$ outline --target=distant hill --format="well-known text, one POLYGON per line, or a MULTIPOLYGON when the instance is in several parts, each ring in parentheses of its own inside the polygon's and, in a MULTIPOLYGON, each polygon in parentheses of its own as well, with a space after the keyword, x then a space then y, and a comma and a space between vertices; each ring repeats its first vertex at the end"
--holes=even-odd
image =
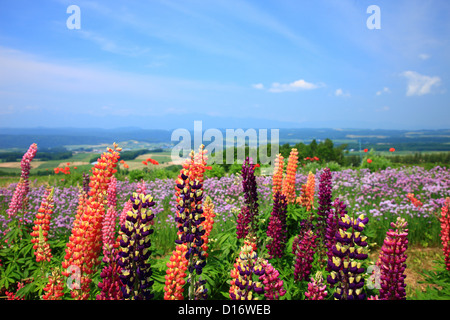
MULTIPOLYGON (((104 143, 111 144, 115 142, 133 140, 151 143, 179 143, 171 141, 172 130, 144 129, 133 127, 127 127, 112 129, 61 128, 48 128, 39 127, 35 128, 0 128, 0 149, 27 149, 31 143, 36 142, 40 148, 53 148, 68 145, 96 145, 104 143)), ((293 129, 281 128, 279 132, 280 144, 288 143, 292 145, 299 142, 308 143, 314 139, 318 141, 329 138, 336 144, 346 144, 355 149, 360 143, 366 147, 370 145, 379 147, 385 146, 399 145, 408 146, 408 150, 427 151, 427 150, 444 151, 450 151, 450 129, 426 130, 419 130, 415 131, 407 130, 365 129, 297 128, 293 129)), ((226 137, 224 128, 221 133, 226 137)), ((270 141, 270 128, 268 132, 270 141)), ((209 144, 209 140, 205 144, 209 144)))

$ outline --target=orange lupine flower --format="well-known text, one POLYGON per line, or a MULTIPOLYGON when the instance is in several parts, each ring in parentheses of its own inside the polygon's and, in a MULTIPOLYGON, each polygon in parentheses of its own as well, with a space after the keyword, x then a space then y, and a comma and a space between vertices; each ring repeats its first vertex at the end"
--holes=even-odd
POLYGON ((214 209, 214 205, 212 202, 210 197, 207 197, 204 203, 203 212, 203 216, 205 217, 205 221, 202 222, 201 225, 205 231, 205 234, 201 237, 204 242, 202 246, 202 250, 207 253, 204 255, 208 258, 208 254, 207 252, 208 248, 209 236, 211 231, 213 227, 215 214, 214 209))
POLYGON ((57 268, 53 269, 51 276, 50 274, 48 278, 48 283, 43 289, 46 293, 41 297, 45 300, 61 300, 64 294, 63 292, 65 283, 64 282, 62 275, 59 269, 60 268, 57 268))
POLYGON ((34 221, 33 231, 31 233, 34 252, 37 262, 44 261, 50 262, 52 256, 50 247, 48 241, 48 232, 50 228, 50 219, 53 212, 53 188, 47 187, 44 193, 40 207, 34 221))
POLYGON ((283 180, 282 191, 282 195, 283 193, 286 197, 287 204, 295 202, 295 182, 296 174, 298 163, 297 164, 298 156, 298 152, 296 148, 292 148, 288 160, 286 171, 286 175, 283 180))
POLYGON ((280 154, 279 153, 276 157, 275 162, 273 176, 273 184, 272 191, 273 197, 275 200, 275 195, 277 192, 281 192, 282 188, 283 173, 284 167, 284 157, 280 154))
POLYGON ((183 295, 184 289, 183 287, 185 283, 186 271, 188 267, 188 261, 185 257, 187 250, 187 246, 183 244, 177 245, 170 258, 170 261, 165 265, 167 266, 165 279, 164 294, 164 300, 182 300, 184 299, 183 295))
POLYGON ((315 183, 315 175, 310 172, 309 172, 306 184, 303 184, 300 192, 300 196, 296 199, 296 203, 302 205, 302 206, 307 208, 307 212, 314 208, 315 183))
POLYGON ((416 208, 421 207, 423 205, 422 202, 415 197, 414 194, 410 193, 409 194, 408 192, 407 197, 416 208))
MULTIPOLYGON (((81 273, 81 290, 71 290, 72 297, 76 299, 85 299, 89 298, 90 283, 92 282, 91 276, 94 271, 94 266, 100 263, 99 257, 102 249, 102 225, 105 208, 107 201, 106 197, 109 182, 115 171, 121 149, 114 143, 114 149, 107 148, 108 152, 104 152, 100 157, 92 169, 92 175, 89 183, 90 189, 86 197, 81 195, 79 200, 83 202, 83 206, 79 206, 77 216, 72 228, 72 233, 67 244, 66 254, 62 263, 63 269, 66 269, 72 265, 78 267, 81 273)), ((64 270, 63 275, 70 276, 69 270, 64 270)))

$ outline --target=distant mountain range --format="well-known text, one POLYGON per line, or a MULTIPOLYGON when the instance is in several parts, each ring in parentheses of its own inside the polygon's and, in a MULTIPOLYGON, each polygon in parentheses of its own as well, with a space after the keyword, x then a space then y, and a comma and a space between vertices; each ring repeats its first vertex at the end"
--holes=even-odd
MULTIPOLYGON (((34 128, 0 128, 0 149, 27 149, 33 141, 43 148, 51 148, 70 145, 96 145, 104 143, 111 144, 115 142, 134 140, 151 143, 160 143, 175 144, 179 141, 170 141, 173 130, 151 129, 143 129, 136 127, 124 127, 112 129, 78 128, 53 128, 38 127, 34 128)), ((308 143, 313 139, 319 141, 329 138, 337 144, 346 143, 354 146, 360 142, 365 145, 387 145, 398 144, 421 145, 425 146, 430 144, 442 146, 441 150, 450 150, 450 129, 426 130, 399 130, 377 129, 352 129, 330 128, 279 128, 279 135, 280 144, 288 143, 293 144, 300 142, 308 143)), ((220 129, 225 139, 225 129, 220 129)), ((235 127, 234 130, 241 128, 245 131, 244 127, 235 127)), ((193 132, 193 122, 189 131, 193 132)), ((268 133, 270 141, 270 129, 268 133)), ((258 127, 264 129, 268 127, 258 127)))

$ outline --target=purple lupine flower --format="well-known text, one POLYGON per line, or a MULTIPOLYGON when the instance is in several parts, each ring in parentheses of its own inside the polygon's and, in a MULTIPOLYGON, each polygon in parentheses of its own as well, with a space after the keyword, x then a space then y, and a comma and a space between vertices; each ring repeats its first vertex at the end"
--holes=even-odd
MULTIPOLYGON (((345 204, 337 198, 336 198, 332 204, 332 208, 329 212, 326 222, 325 244, 327 249, 327 254, 329 260, 333 256, 332 248, 336 241, 335 235, 339 228, 339 222, 343 216, 345 216, 347 213, 345 204)), ((327 271, 331 271, 330 267, 327 264, 327 271)))
POLYGON ((151 243, 149 236, 154 232, 151 228, 152 222, 154 215, 151 210, 155 203, 152 196, 134 193, 130 198, 133 205, 132 210, 128 211, 125 223, 121 227, 122 233, 120 243, 120 248, 118 264, 122 268, 120 278, 123 284, 121 288, 124 299, 143 300, 147 300, 152 298, 151 288, 153 284, 151 278, 152 272, 150 263, 147 261, 151 253, 150 249, 151 243))
POLYGON ((364 283, 362 261, 368 258, 366 237, 361 234, 369 219, 361 215, 355 219, 346 215, 339 221, 340 230, 336 234, 336 243, 332 246, 333 256, 328 260, 328 264, 331 270, 330 275, 327 277, 327 281, 335 290, 333 297, 340 300, 362 300, 366 297, 362 290, 364 283))
POLYGON ((267 236, 272 239, 267 245, 269 257, 271 259, 275 257, 281 258, 283 254, 285 246, 287 228, 286 223, 286 217, 287 207, 286 196, 277 191, 274 197, 273 207, 267 231, 267 236))
POLYGON ((243 239, 247 236, 249 232, 250 222, 250 215, 249 210, 247 206, 242 206, 242 207, 237 217, 236 226, 236 231, 237 239, 243 239))
POLYGON ((256 294, 264 294, 264 285, 259 281, 253 281, 253 275, 260 277, 266 272, 263 266, 263 259, 259 258, 251 245, 245 244, 241 247, 241 251, 239 255, 236 259, 235 267, 231 272, 231 277, 233 278, 230 283, 231 285, 229 292, 230 300, 253 300, 258 298, 253 295, 256 294))
POLYGON ((405 282, 405 274, 407 254, 405 253, 408 246, 408 234, 407 223, 404 218, 398 217, 395 223, 391 221, 391 227, 394 228, 387 231, 377 264, 380 268, 380 287, 379 298, 382 300, 402 300, 406 299, 405 282))

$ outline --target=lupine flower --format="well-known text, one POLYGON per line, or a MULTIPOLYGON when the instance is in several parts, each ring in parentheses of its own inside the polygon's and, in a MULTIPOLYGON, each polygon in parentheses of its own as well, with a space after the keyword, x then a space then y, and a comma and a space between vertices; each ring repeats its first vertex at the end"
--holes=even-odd
POLYGON ((43 289, 46 293, 41 297, 45 300, 61 300, 64 295, 63 290, 64 292, 64 287, 65 283, 64 282, 63 277, 59 268, 54 268, 51 275, 49 275, 47 284, 43 289))
MULTIPOLYGON (((329 212, 326 222, 325 245, 327 249, 327 253, 328 259, 332 259, 333 254, 332 248, 336 243, 335 233, 339 231, 339 221, 347 214, 346 205, 336 197, 332 205, 332 209, 329 212)), ((331 272, 331 269, 327 264, 327 270, 331 272)))
POLYGON ((254 294, 264 294, 264 289, 263 284, 259 281, 252 279, 254 275, 258 277, 264 275, 264 268, 262 264, 263 260, 257 256, 257 254, 249 244, 245 244, 241 247, 241 251, 234 264, 234 269, 232 269, 230 274, 232 279, 230 283, 229 295, 231 300, 256 300, 259 298, 254 294))
POLYGON ((306 293, 305 291, 305 300, 323 300, 325 299, 327 295, 326 286, 323 282, 322 272, 318 271, 315 276, 315 278, 311 277, 311 281, 308 284, 308 288, 306 293))
MULTIPOLYGON (((117 170, 115 169, 121 149, 114 143, 114 149, 107 148, 108 152, 104 152, 98 160, 93 169, 89 184, 90 188, 88 196, 85 200, 84 207, 79 208, 81 211, 75 221, 72 230, 72 234, 67 245, 66 254, 62 263, 63 268, 66 269, 73 265, 79 268, 81 273, 80 279, 81 285, 81 291, 75 290, 71 290, 72 297, 76 299, 87 299, 89 296, 91 277, 90 275, 94 272, 94 265, 100 264, 99 257, 102 247, 102 223, 106 202, 106 197, 109 182, 112 176, 117 170)), ((66 276, 70 275, 66 270, 62 273, 66 276)))
POLYGON ((116 206, 117 200, 116 188, 117 186, 117 179, 113 176, 112 176, 108 186, 107 195, 107 210, 106 214, 103 219, 102 228, 103 254, 105 255, 108 249, 114 246, 115 242, 115 232, 117 216, 116 206))
POLYGON ((166 274, 165 278, 164 295, 164 300, 183 300, 184 298, 183 294, 184 290, 183 286, 184 286, 186 282, 185 279, 187 275, 186 271, 188 267, 188 261, 185 257, 187 250, 186 245, 177 245, 170 258, 170 260, 167 264, 166 274))
POLYGON ((327 282, 336 289, 333 295, 335 299, 342 300, 361 300, 365 299, 365 295, 362 290, 364 283, 362 261, 368 258, 366 237, 361 234, 369 219, 361 215, 355 219, 346 215, 339 222, 340 229, 336 234, 336 242, 333 246, 333 256, 328 260, 328 264, 331 269, 330 275, 327 278, 327 282))
POLYGON ((257 189, 257 186, 254 173, 253 163, 251 158, 247 157, 244 162, 242 166, 241 174, 243 179, 242 182, 244 197, 244 203, 248 210, 248 211, 243 208, 242 212, 243 216, 243 229, 248 228, 248 232, 244 232, 244 238, 248 233, 252 234, 256 234, 257 226, 257 221, 259 209, 257 189))
POLYGON ((19 210, 26 210, 27 204, 27 197, 29 190, 29 175, 31 167, 30 163, 36 155, 37 149, 37 144, 33 143, 24 155, 21 161, 21 176, 9 205, 7 211, 9 218, 15 217, 19 210))
POLYGON ((444 205, 441 210, 441 215, 440 219, 441 225, 441 230, 440 234, 443 247, 443 253, 444 253, 446 269, 450 272, 450 215, 450 197, 447 197, 445 201, 444 205))
POLYGON ((319 184, 318 199, 317 223, 319 243, 318 251, 320 256, 320 263, 323 263, 323 258, 325 254, 325 248, 324 244, 326 229, 326 220, 330 212, 332 204, 332 177, 330 168, 325 168, 320 176, 319 184))
POLYGON ((289 156, 287 165, 286 170, 286 174, 283 181, 282 190, 282 194, 286 195, 286 200, 288 204, 290 203, 294 203, 296 198, 295 191, 295 178, 298 165, 298 152, 296 148, 292 148, 289 156))
POLYGON ((296 203, 304 207, 309 211, 314 208, 315 183, 315 175, 310 172, 309 171, 306 184, 303 184, 301 188, 300 195, 296 200, 296 203))
POLYGON ((394 228, 387 231, 377 264, 380 268, 380 287, 379 298, 382 300, 402 300, 406 299, 406 293, 405 289, 406 285, 404 281, 405 277, 404 272, 406 268, 406 261, 407 257, 406 252, 408 241, 407 237, 408 235, 407 223, 405 219, 398 217, 395 223, 391 221, 391 227, 394 228))
POLYGON ((24 284, 22 282, 18 282, 17 285, 17 289, 16 293, 7 291, 6 289, 5 294, 7 298, 6 300, 24 300, 24 297, 21 297, 16 295, 19 290, 24 287, 24 284))
POLYGON ((50 228, 50 219, 53 212, 53 188, 47 187, 42 198, 42 201, 34 222, 33 230, 31 233, 34 252, 37 262, 44 261, 50 262, 51 258, 52 258, 51 249, 48 242, 48 232, 50 228))
POLYGON ((203 215, 205 219, 201 225, 205 231, 205 233, 202 237, 203 242, 202 249, 205 253, 204 255, 206 259, 208 256, 208 251, 207 253, 208 248, 209 236, 212 230, 214 223, 214 217, 216 216, 214 210, 214 205, 210 197, 207 197, 204 204, 203 209, 203 215))
POLYGON ((279 277, 279 271, 274 268, 267 260, 263 260, 262 264, 264 269, 264 274, 260 275, 259 279, 264 287, 264 295, 266 299, 271 300, 277 300, 286 294, 286 291, 283 286, 283 281, 279 277))
POLYGON ((312 268, 312 264, 314 259, 315 249, 317 247, 316 242, 317 235, 310 229, 306 229, 299 235, 295 237, 293 244, 293 254, 295 255, 294 276, 294 281, 301 281, 307 279, 311 272, 312 268))
POLYGON ((101 293, 96 296, 96 300, 122 300, 123 296, 122 290, 123 284, 120 277, 122 269, 118 262, 120 258, 118 249, 114 248, 104 250, 104 256, 102 261, 105 265, 101 271, 100 276, 103 279, 98 283, 98 287, 101 289, 101 293))
POLYGON ((248 235, 251 221, 250 220, 250 215, 248 207, 244 205, 245 206, 242 206, 240 211, 237 217, 236 226, 236 231, 237 239, 242 239, 246 237, 248 235))
POLYGON ((281 258, 283 254, 286 240, 286 234, 287 230, 286 221, 287 204, 285 196, 278 191, 277 191, 275 195, 275 199, 273 203, 273 207, 267 231, 267 237, 272 239, 267 245, 268 253, 270 259, 277 257, 281 258))
POLYGON ((176 216, 175 220, 178 226, 178 238, 174 241, 178 245, 184 244, 188 248, 185 257, 188 262, 189 299, 192 300, 206 297, 206 292, 197 289, 203 286, 203 282, 200 277, 197 282, 194 270, 197 275, 201 275, 202 270, 206 263, 206 253, 203 249, 204 240, 204 236, 206 232, 204 222, 206 220, 202 206, 203 194, 203 182, 206 160, 204 146, 201 145, 198 155, 192 151, 189 158, 183 163, 183 167, 176 182, 176 198, 177 196, 176 216))
POLYGON ((274 172, 273 171, 272 186, 273 184, 272 191, 273 197, 275 200, 275 194, 278 192, 282 192, 283 173, 284 167, 284 157, 280 154, 278 154, 275 159, 274 172))
POLYGON ((422 205, 423 205, 421 201, 416 198, 415 197, 413 193, 409 193, 408 192, 407 197, 416 208, 422 207, 422 205))
POLYGON ((147 300, 152 298, 151 288, 154 282, 150 279, 152 272, 150 263, 147 261, 151 253, 150 249, 151 243, 149 236, 154 232, 151 228, 151 222, 155 216, 150 209, 155 205, 152 195, 146 195, 134 193, 130 198, 134 208, 127 213, 126 222, 120 227, 123 233, 120 242, 120 247, 118 265, 122 268, 120 278, 122 282, 122 292, 124 299, 143 300, 147 300))

